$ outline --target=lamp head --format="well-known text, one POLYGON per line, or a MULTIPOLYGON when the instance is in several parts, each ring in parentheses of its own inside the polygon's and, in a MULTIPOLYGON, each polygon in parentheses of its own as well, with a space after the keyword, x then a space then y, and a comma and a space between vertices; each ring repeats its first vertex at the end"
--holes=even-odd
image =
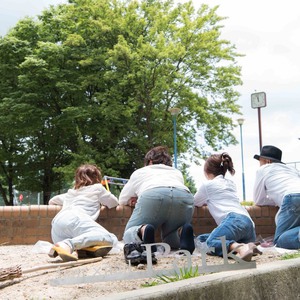
POLYGON ((172 107, 174 108, 170 108, 169 111, 170 112, 172 116, 178 116, 181 111, 181 109, 176 107, 172 107))
POLYGON ((241 118, 237 119, 237 121, 239 125, 243 125, 243 124, 245 120, 244 118, 241 118))

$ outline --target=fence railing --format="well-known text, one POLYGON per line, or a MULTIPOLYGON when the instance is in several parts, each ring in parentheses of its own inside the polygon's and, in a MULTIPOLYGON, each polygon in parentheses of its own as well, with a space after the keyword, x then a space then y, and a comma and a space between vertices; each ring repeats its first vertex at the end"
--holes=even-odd
POLYGON ((300 161, 297 161, 293 162, 288 162, 285 164, 289 165, 293 165, 296 169, 300 170, 300 161))

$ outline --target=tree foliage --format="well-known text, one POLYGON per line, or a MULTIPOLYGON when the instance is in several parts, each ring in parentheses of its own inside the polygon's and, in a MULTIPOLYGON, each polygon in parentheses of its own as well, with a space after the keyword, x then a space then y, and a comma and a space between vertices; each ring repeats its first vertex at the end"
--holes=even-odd
POLYGON ((144 1, 70 0, 68 4, 52 6, 35 19, 24 18, 4 37, 0 39, 0 163, 0 191, 7 205, 12 203, 12 186, 35 191, 43 190, 44 204, 48 202, 51 192, 59 190, 71 182, 74 169, 83 162, 97 163, 101 168, 104 174, 126 178, 137 168, 143 166, 143 155, 153 146, 166 145, 173 151, 173 126, 169 108, 178 107, 183 111, 177 118, 177 140, 179 159, 185 172, 187 160, 198 161, 209 147, 215 150, 237 142, 231 132, 233 126, 232 115, 239 113, 237 86, 241 84, 240 69, 235 60, 239 55, 231 43, 221 38, 222 20, 216 13, 217 7, 211 8, 203 4, 197 12, 191 2, 175 5, 173 1, 153 0, 144 1))

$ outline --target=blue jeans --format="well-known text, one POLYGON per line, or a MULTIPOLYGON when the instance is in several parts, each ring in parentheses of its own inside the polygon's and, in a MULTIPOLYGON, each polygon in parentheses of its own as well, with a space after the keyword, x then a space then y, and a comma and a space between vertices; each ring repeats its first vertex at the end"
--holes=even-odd
POLYGON ((300 235, 300 194, 290 194, 285 196, 282 203, 281 207, 278 213, 277 220, 276 228, 274 238, 274 243, 279 247, 289 249, 300 249, 300 243, 299 239, 300 235))
POLYGON ((178 249, 180 246, 180 239, 178 233, 178 229, 186 223, 190 223, 192 218, 194 207, 194 200, 193 195, 189 192, 181 189, 170 187, 159 187, 148 190, 146 190, 139 198, 131 216, 126 226, 123 238, 125 243, 138 242, 142 242, 137 233, 139 228, 143 225, 148 224, 152 224, 155 229, 161 228, 162 241, 170 245, 171 248, 178 249))
POLYGON ((54 244, 59 242, 63 242, 67 244, 73 250, 78 250, 90 246, 101 245, 101 242, 108 242, 113 245, 117 240, 116 236, 108 231, 106 229, 96 222, 88 215, 76 210, 72 209, 63 209, 56 215, 52 222, 51 236, 54 244))
POLYGON ((245 243, 254 242, 256 238, 255 227, 254 229, 253 224, 250 218, 244 215, 232 212, 227 215, 225 219, 220 223, 218 227, 213 230, 210 234, 203 234, 198 236, 197 238, 201 242, 206 242, 208 247, 213 247, 215 250, 210 253, 210 254, 218 256, 223 256, 221 239, 217 239, 222 236, 225 236, 226 240, 227 253, 231 244, 235 242, 241 243, 245 243))

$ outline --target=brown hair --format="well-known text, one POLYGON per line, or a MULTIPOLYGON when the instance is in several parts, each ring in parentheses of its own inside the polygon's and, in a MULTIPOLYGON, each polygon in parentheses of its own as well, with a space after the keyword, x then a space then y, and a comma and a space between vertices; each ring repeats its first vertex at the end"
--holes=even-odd
POLYGON ((172 160, 170 155, 169 155, 167 147, 162 146, 158 146, 153 148, 145 155, 144 161, 144 165, 147 166, 152 162, 152 164, 163 164, 168 166, 172 166, 172 160))
POLYGON ((231 157, 225 152, 221 154, 214 154, 209 157, 206 161, 204 167, 204 172, 208 174, 211 174, 215 176, 221 175, 225 176, 225 175, 228 170, 230 174, 233 175, 235 174, 235 171, 231 157))
POLYGON ((75 173, 75 189, 78 189, 84 186, 87 186, 92 185, 97 183, 101 183, 102 177, 101 173, 101 169, 99 168, 95 165, 88 164, 84 164, 77 168, 77 169, 75 173))

